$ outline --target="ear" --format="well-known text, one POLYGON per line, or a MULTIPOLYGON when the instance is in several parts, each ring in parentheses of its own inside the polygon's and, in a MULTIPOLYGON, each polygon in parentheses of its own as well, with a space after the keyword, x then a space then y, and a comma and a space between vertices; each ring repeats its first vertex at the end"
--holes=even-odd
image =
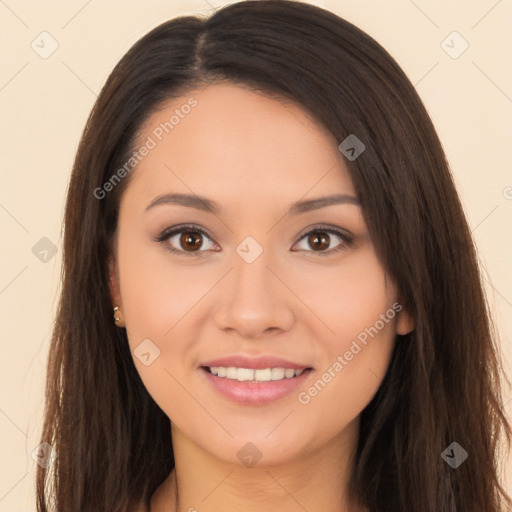
POLYGON ((408 334, 414 330, 415 326, 415 321, 413 317, 406 307, 401 306, 401 308, 397 315, 396 330, 397 334, 404 335, 408 334))
POLYGON ((112 304, 114 306, 118 306, 122 308, 121 298, 119 286, 119 280, 114 256, 110 255, 108 259, 109 286, 109 288, 112 304))

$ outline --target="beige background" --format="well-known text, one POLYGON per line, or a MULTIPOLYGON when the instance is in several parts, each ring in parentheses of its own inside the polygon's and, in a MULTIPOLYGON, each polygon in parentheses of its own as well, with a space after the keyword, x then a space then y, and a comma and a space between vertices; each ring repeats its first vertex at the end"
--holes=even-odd
MULTIPOLYGON (((0 191, 0 224, 2 232, 2 264, 0 268, 0 301, 2 342, 0 412, 0 436, 3 445, 0 466, 0 512, 33 511, 35 463, 30 456, 39 441, 43 410, 44 372, 57 296, 60 267, 60 226, 66 189, 73 158, 84 124, 98 92, 115 64, 136 40, 158 24, 182 13, 206 14, 227 2, 219 0, 139 1, 62 0, 42 2, 14 0, 0 0, 0 106, 2 114, 0 124, 2 184, 0 191), (58 49, 45 60, 31 48, 32 41, 41 45, 39 35, 46 30, 58 43, 58 49), (57 255, 44 263, 31 250, 45 236, 58 247, 57 255)), ((365 30, 390 51, 416 87, 432 117, 445 148, 486 272, 489 296, 502 337, 502 344, 508 362, 512 359, 512 265, 512 177, 510 161, 512 126, 512 70, 510 66, 512 2, 505 0, 464 1, 420 0, 375 1, 365 0, 328 0, 311 2, 329 9, 365 30), (470 44, 467 50, 454 60, 440 45, 455 30, 470 44)), ((454 53, 462 50, 464 42, 451 35, 446 42, 454 53)), ((507 472, 512 492, 512 462, 507 472)), ((511 391, 506 391, 505 401, 512 399, 511 391)), ((50 48, 50 39, 46 39, 45 48, 50 48)))

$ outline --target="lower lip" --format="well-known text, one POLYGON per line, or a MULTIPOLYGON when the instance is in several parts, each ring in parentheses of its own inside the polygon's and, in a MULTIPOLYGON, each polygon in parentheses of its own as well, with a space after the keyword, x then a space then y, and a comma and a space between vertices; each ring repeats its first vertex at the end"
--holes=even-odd
POLYGON ((200 369, 204 374, 215 390, 225 397, 233 401, 244 404, 255 405, 260 405, 270 403, 286 396, 301 386, 309 376, 312 370, 310 369, 305 370, 301 375, 291 378, 286 378, 279 380, 254 383, 248 382, 243 382, 213 375, 206 369, 202 367, 200 369))

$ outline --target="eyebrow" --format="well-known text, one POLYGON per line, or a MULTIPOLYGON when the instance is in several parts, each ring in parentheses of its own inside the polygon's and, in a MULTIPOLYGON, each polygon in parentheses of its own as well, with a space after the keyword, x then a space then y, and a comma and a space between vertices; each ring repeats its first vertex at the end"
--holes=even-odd
MULTIPOLYGON (((169 193, 157 197, 146 207, 146 211, 159 205, 168 204, 174 204, 192 208, 217 214, 221 214, 221 208, 219 204, 207 198, 196 195, 173 193, 169 193)), ((348 204, 360 206, 360 202, 356 197, 346 194, 336 194, 312 199, 299 201, 292 204, 287 215, 297 215, 328 206, 339 204, 348 204)))

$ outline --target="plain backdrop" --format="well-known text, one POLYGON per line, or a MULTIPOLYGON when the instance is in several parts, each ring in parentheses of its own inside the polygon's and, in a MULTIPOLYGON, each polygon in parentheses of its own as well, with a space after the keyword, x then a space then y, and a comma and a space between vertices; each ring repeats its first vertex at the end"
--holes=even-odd
MULTIPOLYGON (((108 74, 133 43, 155 26, 180 14, 207 14, 228 2, 219 0, 141 1, 62 0, 41 2, 14 0, 1 0, 0 5, 0 106, 1 110, 0 127, 2 185, 0 189, 0 219, 2 245, 0 275, 1 347, 0 438, 3 442, 0 463, 0 512, 35 511, 34 479, 37 465, 30 455, 39 443, 42 423, 45 367, 58 294, 60 273, 60 230, 65 194, 73 159, 85 121, 108 74)), ((327 8, 366 31, 391 53, 416 87, 433 120, 446 151, 477 246, 484 271, 489 299, 501 336, 501 343, 506 361, 511 361, 512 315, 512 178, 510 155, 512 128, 512 68, 509 64, 512 44, 512 1, 483 0, 475 1, 410 0, 384 1, 325 0, 311 3, 327 8)), ((512 482, 512 464, 507 464, 508 482, 512 482)), ((508 389, 504 401, 512 399, 508 389)))

